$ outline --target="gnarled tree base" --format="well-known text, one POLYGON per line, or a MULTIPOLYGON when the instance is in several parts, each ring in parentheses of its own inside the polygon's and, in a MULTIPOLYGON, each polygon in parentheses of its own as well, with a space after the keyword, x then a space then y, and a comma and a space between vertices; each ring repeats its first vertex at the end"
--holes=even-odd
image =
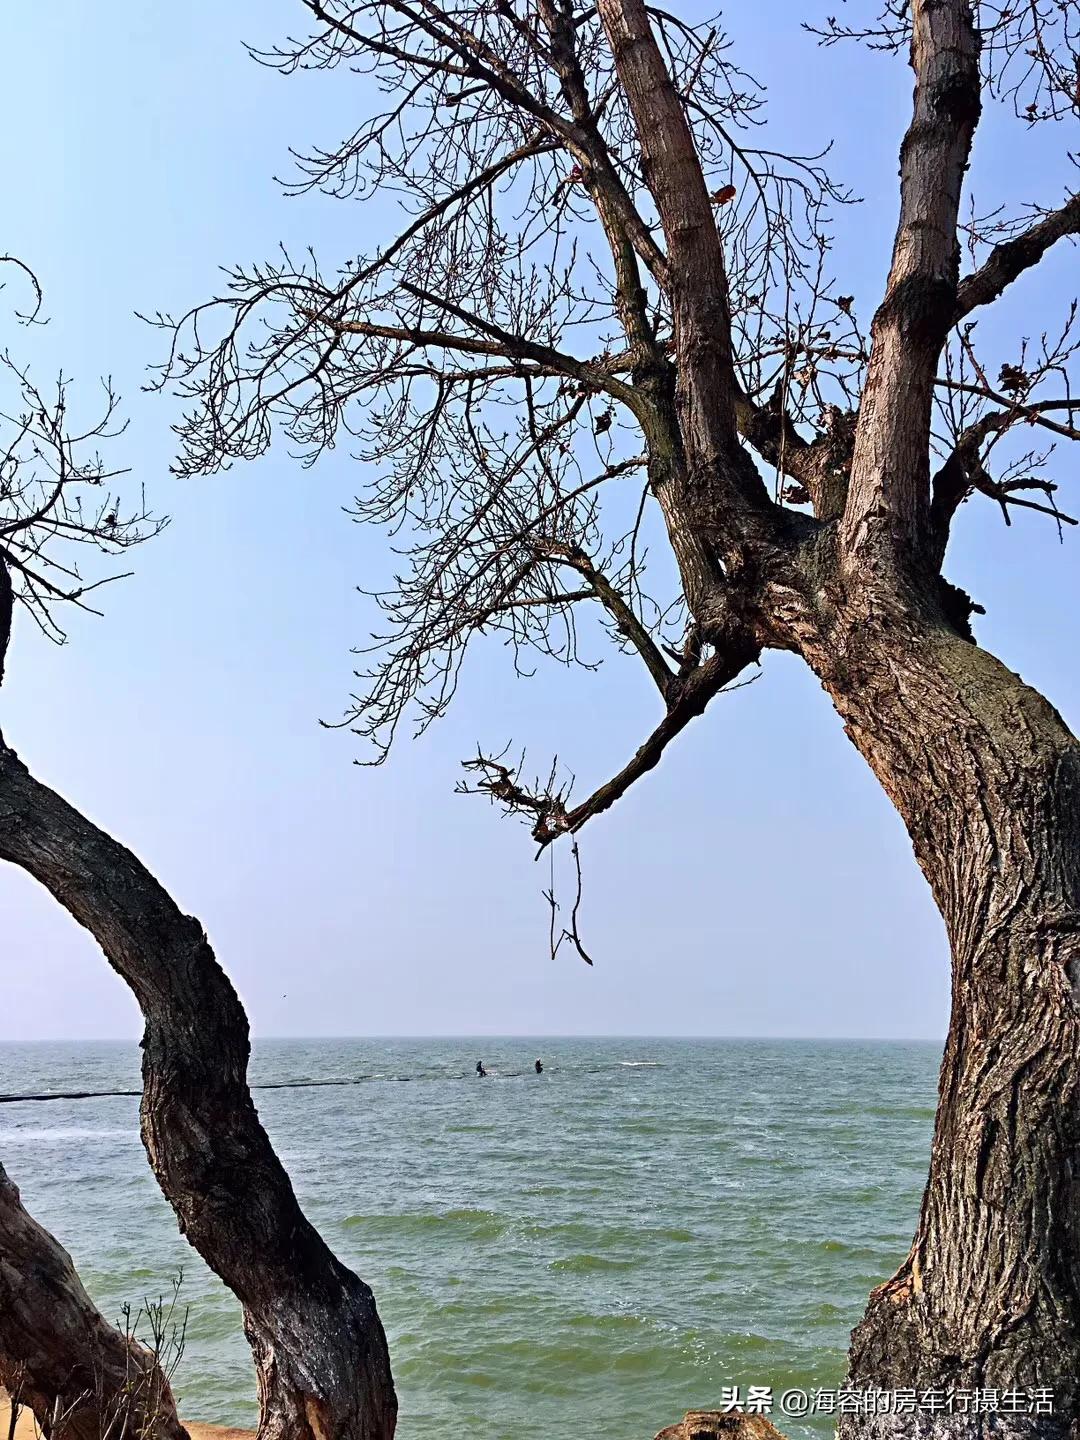
POLYGON ((117 1440, 126 1435, 144 1440, 188 1440, 178 1417, 168 1381, 151 1352, 107 1323, 86 1292, 67 1252, 22 1206, 18 1190, 0 1164, 0 1382, 13 1398, 33 1413, 40 1428, 54 1440, 117 1440))

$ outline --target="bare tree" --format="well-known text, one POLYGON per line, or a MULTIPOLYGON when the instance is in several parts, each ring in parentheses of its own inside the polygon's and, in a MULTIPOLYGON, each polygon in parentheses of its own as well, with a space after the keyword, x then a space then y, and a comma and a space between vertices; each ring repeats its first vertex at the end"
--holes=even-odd
MULTIPOLYGON (((534 650, 570 663, 589 613, 642 662, 661 702, 660 724, 606 786, 576 801, 555 782, 530 785, 498 755, 474 759, 471 783, 526 817, 540 846, 577 832, 655 764, 674 737, 768 648, 798 653, 824 684, 852 739, 902 815, 952 942, 954 999, 928 1187, 910 1256, 872 1299, 851 1344, 850 1381, 866 1387, 1057 1386, 1058 1415, 999 1417, 994 1434, 1060 1436, 1080 1425, 1080 1134, 1077 985, 1080 968, 1080 748, 1054 708, 972 639, 974 601, 941 575, 951 529, 969 497, 1074 525, 1058 508, 1051 449, 1080 435, 1071 375, 1078 342, 1074 303, 999 353, 981 341, 977 317, 1080 223, 1063 146, 1061 193, 1014 213, 995 195, 989 220, 964 208, 964 178, 983 103, 1010 105, 1023 124, 1053 126, 1077 118, 1080 15, 1076 1, 890 0, 878 22, 858 31, 830 21, 820 35, 909 54, 915 80, 911 123, 901 145, 900 213, 888 282, 867 333, 829 273, 829 234, 848 198, 816 158, 785 153, 760 130, 762 97, 717 24, 692 24, 648 0, 303 0, 309 32, 257 57, 278 69, 364 71, 387 102, 340 143, 300 158, 296 186, 346 197, 398 194, 405 219, 381 248, 329 268, 312 253, 233 270, 227 291, 176 320, 159 315, 172 343, 159 379, 188 398, 178 472, 204 472, 265 452, 276 426, 309 462, 342 438, 369 464, 355 517, 391 528, 407 557, 394 587, 377 597, 387 620, 347 720, 383 754, 407 713, 423 727, 447 709, 469 641, 486 630, 503 636, 524 668, 534 650)), ((862 1435, 983 1435, 984 1420, 959 1414, 844 1420, 862 1435)))
MULTIPOLYGON (((141 1133, 151 1167, 188 1240, 240 1300, 258 1377, 261 1440, 392 1440, 397 1408, 385 1337, 370 1288, 336 1258, 303 1213, 257 1114, 246 1079, 250 1047, 247 1017, 199 922, 185 914, 135 856, 35 777, 0 735, 0 858, 31 874, 97 939, 109 963, 131 989, 144 1015, 141 1133)), ((109 433, 115 404, 110 392, 104 422, 85 432, 70 425, 65 384, 48 399, 9 361, 17 402, 0 414, 4 447, 0 467, 0 675, 16 606, 22 604, 48 636, 63 639, 58 613, 65 604, 84 604, 89 589, 72 557, 72 547, 85 546, 109 556, 146 538, 160 526, 140 507, 133 515, 105 488, 113 476, 91 447, 94 440, 109 433)), ((48 1288, 23 1287, 21 1306, 40 1315, 42 1334, 55 1322, 48 1288)), ((0 1207, 0 1253, 15 1237, 16 1207, 0 1207)), ((38 1371, 33 1403, 35 1414, 64 1398, 50 1393, 40 1377, 59 1373, 38 1371)), ((93 1369, 94 1357, 88 1352, 82 1371, 93 1369)))

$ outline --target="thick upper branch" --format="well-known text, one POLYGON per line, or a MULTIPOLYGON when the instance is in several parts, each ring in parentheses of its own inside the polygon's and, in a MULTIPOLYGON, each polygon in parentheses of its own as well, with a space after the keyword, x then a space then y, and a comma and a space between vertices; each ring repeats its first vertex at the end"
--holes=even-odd
POLYGON ((643 0, 600 0, 598 8, 635 124, 642 155, 643 172, 660 214, 668 249, 668 283, 678 376, 676 395, 691 490, 712 503, 715 522, 734 536, 745 530, 747 518, 767 510, 767 492, 738 442, 736 415, 737 386, 732 353, 732 325, 723 252, 705 179, 683 106, 652 29, 643 0))
MULTIPOLYGON (((615 279, 615 305, 630 346, 635 367, 658 356, 654 331, 648 315, 648 298, 642 285, 634 243, 617 200, 611 193, 611 169, 609 165, 590 165, 582 177, 595 203, 612 257, 615 279)), ((609 153, 597 121, 594 105, 577 51, 577 30, 572 4, 551 0, 539 0, 539 12, 550 37, 551 61, 559 77, 561 88, 576 124, 606 159, 609 153)))
POLYGON ((969 0, 913 0, 912 64, 916 75, 913 116, 901 148, 901 207, 886 294, 872 325, 873 343, 857 428, 850 486, 841 533, 847 549, 911 558, 921 550, 927 538, 929 499, 929 440, 933 386, 938 359, 955 312, 959 261, 957 227, 962 183, 980 110, 979 41, 969 0))
POLYGON ((978 307, 993 302, 1024 272, 1038 263, 1050 248, 1060 239, 1080 233, 1080 192, 1057 210, 1051 212, 1023 233, 997 245, 982 266, 959 282, 953 318, 957 323, 978 307))

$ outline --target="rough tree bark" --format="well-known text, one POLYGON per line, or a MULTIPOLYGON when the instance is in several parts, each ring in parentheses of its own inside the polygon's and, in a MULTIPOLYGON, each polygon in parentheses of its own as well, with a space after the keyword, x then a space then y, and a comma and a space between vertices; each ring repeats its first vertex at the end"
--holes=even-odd
POLYGON ((188 1240, 240 1300, 258 1375, 261 1440, 390 1440, 395 1429, 396 1403, 385 1337, 370 1288, 335 1257, 304 1215, 256 1112, 246 1080, 250 1035, 243 1007, 196 920, 184 915, 136 857, 31 775, 14 751, 0 743, 0 857, 33 875, 98 940, 110 964, 131 988, 144 1015, 141 1133, 152 1169, 188 1240))
MULTIPOLYGON (((1050 1437, 1075 1435, 1080 1369, 1080 1109, 1077 1096, 1080 1044, 1076 986, 1080 953, 1080 747, 1052 706, 998 661, 931 615, 916 616, 878 602, 854 606, 829 635, 829 654, 814 646, 810 657, 858 746, 903 817, 945 923, 953 960, 952 1018, 943 1063, 930 1173, 912 1251, 896 1276, 875 1292, 851 1343, 850 1382, 857 1386, 938 1390, 1052 1386, 1059 1416, 999 1418, 993 1434, 1050 1437)), ((913 1433, 910 1416, 845 1418, 840 1436, 895 1436, 913 1433)), ((991 1433, 984 1419, 940 1416, 923 1420, 926 1435, 965 1437, 991 1433)))
POLYGON ((106 1322, 86 1292, 65 1249, 22 1207, 18 1190, 0 1164, 0 1383, 18 1403, 29 1408, 49 1440, 111 1440, 130 1435, 152 1440, 186 1440, 167 1379, 150 1351, 106 1322))
MULTIPOLYGON (((244 1008, 197 921, 183 913, 138 859, 33 776, 0 734, 0 857, 32 875, 95 937, 115 971, 130 986, 144 1016, 141 1133, 151 1167, 188 1240, 240 1300, 257 1372, 262 1440, 393 1440, 397 1407, 385 1336, 370 1288, 336 1258, 305 1216, 258 1116, 248 1087, 249 1031, 244 1008)), ((10 632, 11 589, 0 586, 0 638, 10 632)))

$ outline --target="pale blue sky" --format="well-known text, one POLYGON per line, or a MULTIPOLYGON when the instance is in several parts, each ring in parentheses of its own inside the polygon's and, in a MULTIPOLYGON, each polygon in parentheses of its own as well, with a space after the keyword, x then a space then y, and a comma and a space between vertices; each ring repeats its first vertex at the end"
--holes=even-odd
MULTIPOLYGON (((629 660, 614 660, 595 675, 548 670, 517 683, 500 647, 476 652, 450 717, 378 771, 353 767, 354 740, 316 725, 340 712, 350 688, 350 646, 363 641, 370 615, 353 587, 386 567, 384 542, 340 513, 358 487, 357 466, 342 453, 306 474, 278 447, 267 459, 206 481, 171 480, 170 404, 138 388, 160 347, 133 311, 182 308, 215 289, 218 264, 262 258, 281 240, 332 256, 364 248, 394 220, 387 204, 283 198, 273 183, 290 145, 337 139, 355 120, 363 82, 347 75, 283 78, 251 63, 240 42, 266 43, 304 22, 299 0, 188 0, 181 6, 59 0, 4 9, 3 248, 32 262, 46 286, 49 327, 5 334, 43 377, 63 363, 90 402, 99 373, 114 375, 132 424, 114 452, 174 523, 137 557, 137 576, 106 592, 107 619, 74 622, 69 646, 57 651, 20 622, 0 703, 2 731, 41 776, 133 848, 209 931, 261 1034, 571 1033, 934 1036, 944 1033, 948 987, 944 937, 900 823, 848 741, 815 679, 791 658, 768 656, 760 682, 714 704, 642 785, 584 833, 587 935, 598 961, 592 972, 569 954, 548 959, 541 873, 524 829, 452 791, 462 757, 512 738, 538 758, 557 752, 588 785, 621 765, 657 718, 648 683, 629 660)), ((794 22, 791 0, 757 0, 726 15, 746 65, 770 85, 775 135, 809 150, 835 136, 834 171, 867 198, 841 225, 838 266, 867 317, 883 280, 896 207, 896 154, 910 95, 910 73, 900 60, 816 47, 794 22)), ((1075 544, 1059 547, 1052 525, 1019 520, 1010 533, 987 504, 966 507, 948 570, 989 609, 979 635, 1075 721, 1080 701, 1071 631, 1080 600, 1075 544)), ((0 871, 0 970, 6 1038, 135 1036, 140 1026, 133 1002, 87 938, 21 874, 0 871)), ((1059 199, 1043 143, 992 117, 979 140, 975 170, 982 210, 1002 199, 1059 199)), ((1001 322, 1019 326, 1076 264, 1072 250, 1026 281, 1001 322)))

